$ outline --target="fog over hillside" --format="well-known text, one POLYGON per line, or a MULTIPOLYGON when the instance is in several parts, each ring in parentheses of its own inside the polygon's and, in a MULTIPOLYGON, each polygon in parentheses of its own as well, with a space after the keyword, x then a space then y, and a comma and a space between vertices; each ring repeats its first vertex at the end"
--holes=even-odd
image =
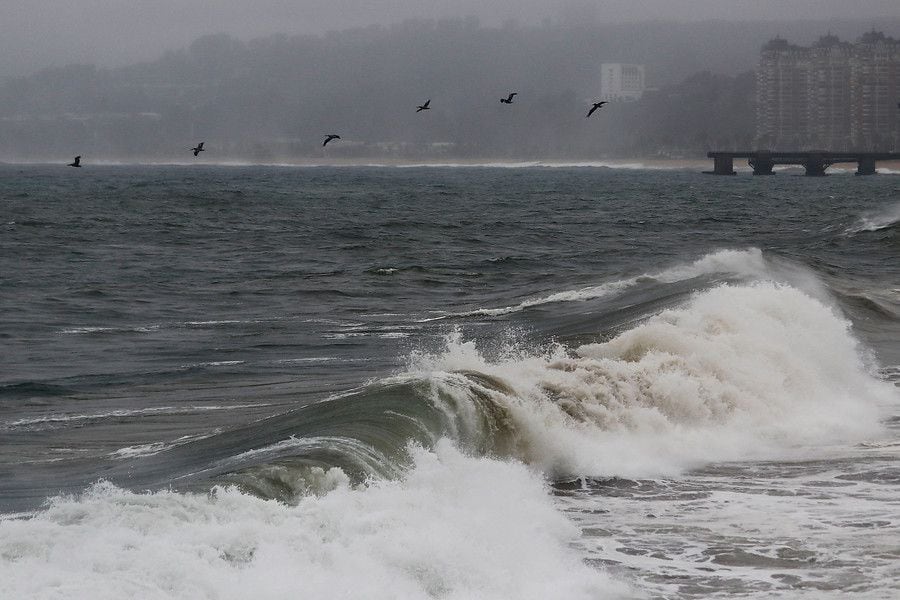
POLYGON ((274 34, 315 34, 376 24, 385 25, 409 19, 476 18, 490 28, 514 21, 520 25, 559 24, 603 25, 650 20, 675 22, 730 21, 865 20, 870 26, 900 14, 895 0, 755 0, 751 2, 726 0, 494 0, 485 3, 475 0, 432 0, 428 1, 394 0, 253 0, 78 0, 34 0, 0 2, 0 76, 24 75, 41 68, 77 62, 113 67, 156 58, 160 53, 185 46, 204 34, 227 33, 243 40, 274 34))
MULTIPOLYGON (((202 139, 207 142, 206 160, 250 160, 259 161, 385 158, 404 160, 452 158, 557 159, 647 156, 675 157, 700 155, 708 149, 745 147, 753 141, 755 67, 761 45, 776 35, 806 44, 828 31, 852 40, 873 27, 871 21, 851 20, 772 22, 661 22, 602 23, 574 5, 569 16, 532 25, 509 21, 496 24, 474 18, 425 19, 315 34, 279 34, 245 39, 226 34, 203 35, 181 49, 167 51, 153 60, 114 67, 84 63, 46 69, 31 75, 6 79, 0 87, 0 161, 57 160, 76 154, 111 160, 185 160, 184 150, 202 139), (600 63, 627 62, 645 65, 649 90, 639 102, 611 104, 589 120, 583 118, 588 105, 600 95, 600 63), (321 144, 323 133, 340 133, 344 139, 323 151, 321 144), (415 115, 415 105, 431 97, 433 110, 415 115), (497 100, 513 90, 519 93, 514 105, 501 105, 497 100)), ((878 28, 893 36, 900 36, 900 17, 878 21, 878 28)))

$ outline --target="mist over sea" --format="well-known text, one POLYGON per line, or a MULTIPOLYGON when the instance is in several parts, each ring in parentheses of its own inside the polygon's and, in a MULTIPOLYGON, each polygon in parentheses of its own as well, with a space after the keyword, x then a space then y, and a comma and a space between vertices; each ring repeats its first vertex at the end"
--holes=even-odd
POLYGON ((768 178, 705 176, 693 170, 519 165, 418 167, 92 166, 0 166, 0 598, 332 598, 403 599, 692 598, 893 598, 900 587, 900 176, 803 178, 784 171, 768 178))

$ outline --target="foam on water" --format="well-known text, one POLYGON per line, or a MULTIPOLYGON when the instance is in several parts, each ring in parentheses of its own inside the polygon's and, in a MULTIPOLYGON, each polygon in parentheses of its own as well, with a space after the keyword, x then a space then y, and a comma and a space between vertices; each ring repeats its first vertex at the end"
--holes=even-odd
POLYGON ((123 409, 105 412, 85 414, 59 414, 43 415, 39 417, 23 418, 8 422, 0 422, 0 431, 26 427, 84 421, 95 421, 107 419, 118 419, 157 414, 181 414, 214 411, 237 410, 256 407, 268 406, 268 403, 255 403, 253 404, 214 405, 166 406, 142 408, 138 409, 123 409))
POLYGON ((900 223, 900 201, 878 211, 870 212, 862 215, 856 223, 845 231, 845 234, 849 235, 862 232, 872 232, 892 227, 900 223))
POLYGON ((515 305, 493 308, 482 308, 462 313, 429 318, 423 321, 443 320, 449 317, 484 316, 500 316, 551 303, 583 301, 616 295, 644 281, 652 280, 662 283, 674 283, 704 276, 721 275, 742 280, 766 280, 788 282, 821 300, 829 300, 828 295, 820 281, 813 274, 802 267, 777 258, 764 256, 759 248, 725 249, 710 253, 688 264, 677 265, 658 272, 608 282, 575 290, 568 290, 525 300, 515 305))
POLYGON ((747 285, 722 285, 697 294, 685 307, 666 311, 607 342, 570 349, 558 346, 543 354, 520 352, 495 360, 486 359, 475 345, 453 334, 444 353, 415 357, 413 368, 434 385, 434 401, 456 421, 461 440, 490 436, 496 452, 510 453, 554 476, 569 475, 652 477, 677 474, 686 469, 713 461, 793 455, 806 446, 878 435, 880 407, 898 402, 896 390, 871 374, 847 322, 825 304, 794 288, 769 282, 747 285), (492 415, 488 426, 482 421, 485 414, 492 415))
POLYGON ((540 478, 519 464, 466 457, 443 442, 432 452, 413 450, 414 465, 402 480, 373 482, 354 490, 337 469, 320 473, 335 489, 323 496, 306 496, 295 505, 262 500, 227 488, 205 495, 165 492, 137 494, 99 483, 80 498, 56 498, 48 508, 29 518, 0 521, 0 597, 90 599, 149 598, 308 598, 427 599, 481 599, 612 598, 630 594, 626 585, 582 563, 572 545, 579 531, 554 507, 540 478))
POLYGON ((183 436, 168 442, 163 441, 124 447, 110 453, 109 456, 115 459, 128 459, 137 457, 150 456, 178 446, 183 445, 192 441, 204 439, 220 432, 219 428, 212 433, 204 434, 183 436))
POLYGON ((729 463, 692 473, 676 481, 631 483, 613 490, 598 481, 559 498, 559 505, 586 532, 581 544, 586 556, 640 574, 641 586, 651 597, 668 598, 700 597, 809 598, 895 598, 900 587, 900 576, 894 548, 900 529, 896 516, 897 445, 868 449, 832 448, 836 453, 824 452, 820 460, 800 463, 729 463), (597 519, 584 507, 601 504, 609 512, 599 528, 597 519))

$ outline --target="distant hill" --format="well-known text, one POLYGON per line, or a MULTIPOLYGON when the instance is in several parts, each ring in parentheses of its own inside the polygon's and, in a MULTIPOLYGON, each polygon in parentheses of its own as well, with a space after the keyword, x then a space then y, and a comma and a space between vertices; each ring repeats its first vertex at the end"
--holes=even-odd
MULTIPOLYGON (((67 157, 75 153, 114 159, 188 159, 187 150, 198 141, 207 141, 207 159, 282 160, 329 157, 418 157, 562 158, 699 154, 711 146, 726 148, 749 144, 753 135, 753 69, 762 44, 776 34, 801 43, 821 35, 823 23, 650 23, 600 26, 482 27, 475 20, 409 21, 390 27, 373 27, 315 36, 275 36, 243 42, 225 35, 207 36, 151 62, 114 69, 80 65, 45 70, 28 77, 9 79, 0 88, 0 160, 34 160, 67 157), (589 102, 599 95, 599 64, 616 61, 646 64, 648 84, 656 88, 637 103, 609 105, 589 120, 583 117, 589 102), (321 150, 322 134, 342 133, 342 142, 321 150), (514 105, 502 106, 498 99, 511 91, 519 92, 514 105), (416 115, 414 106, 431 97, 432 111, 416 115)), ((850 38, 866 30, 862 23, 838 22, 829 29, 850 38)))

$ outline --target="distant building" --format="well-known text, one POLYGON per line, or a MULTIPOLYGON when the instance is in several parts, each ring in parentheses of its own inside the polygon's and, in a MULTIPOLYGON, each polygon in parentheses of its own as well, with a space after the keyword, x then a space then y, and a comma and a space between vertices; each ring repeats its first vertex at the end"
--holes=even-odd
POLYGON ((640 100, 645 90, 645 70, 644 65, 617 63, 602 63, 601 68, 601 99, 610 102, 640 100))
POLYGON ((900 151, 900 65, 900 40, 889 38, 878 32, 873 31, 864 35, 855 47, 851 93, 852 114, 850 125, 850 135, 855 148, 870 150, 892 149, 900 151))
POLYGON ((762 49, 757 77, 757 147, 775 150, 892 150, 900 148, 900 111, 897 104, 900 99, 900 42, 877 32, 869 32, 854 44, 843 42, 833 35, 822 36, 812 47, 795 46, 780 38, 772 39, 762 49))

